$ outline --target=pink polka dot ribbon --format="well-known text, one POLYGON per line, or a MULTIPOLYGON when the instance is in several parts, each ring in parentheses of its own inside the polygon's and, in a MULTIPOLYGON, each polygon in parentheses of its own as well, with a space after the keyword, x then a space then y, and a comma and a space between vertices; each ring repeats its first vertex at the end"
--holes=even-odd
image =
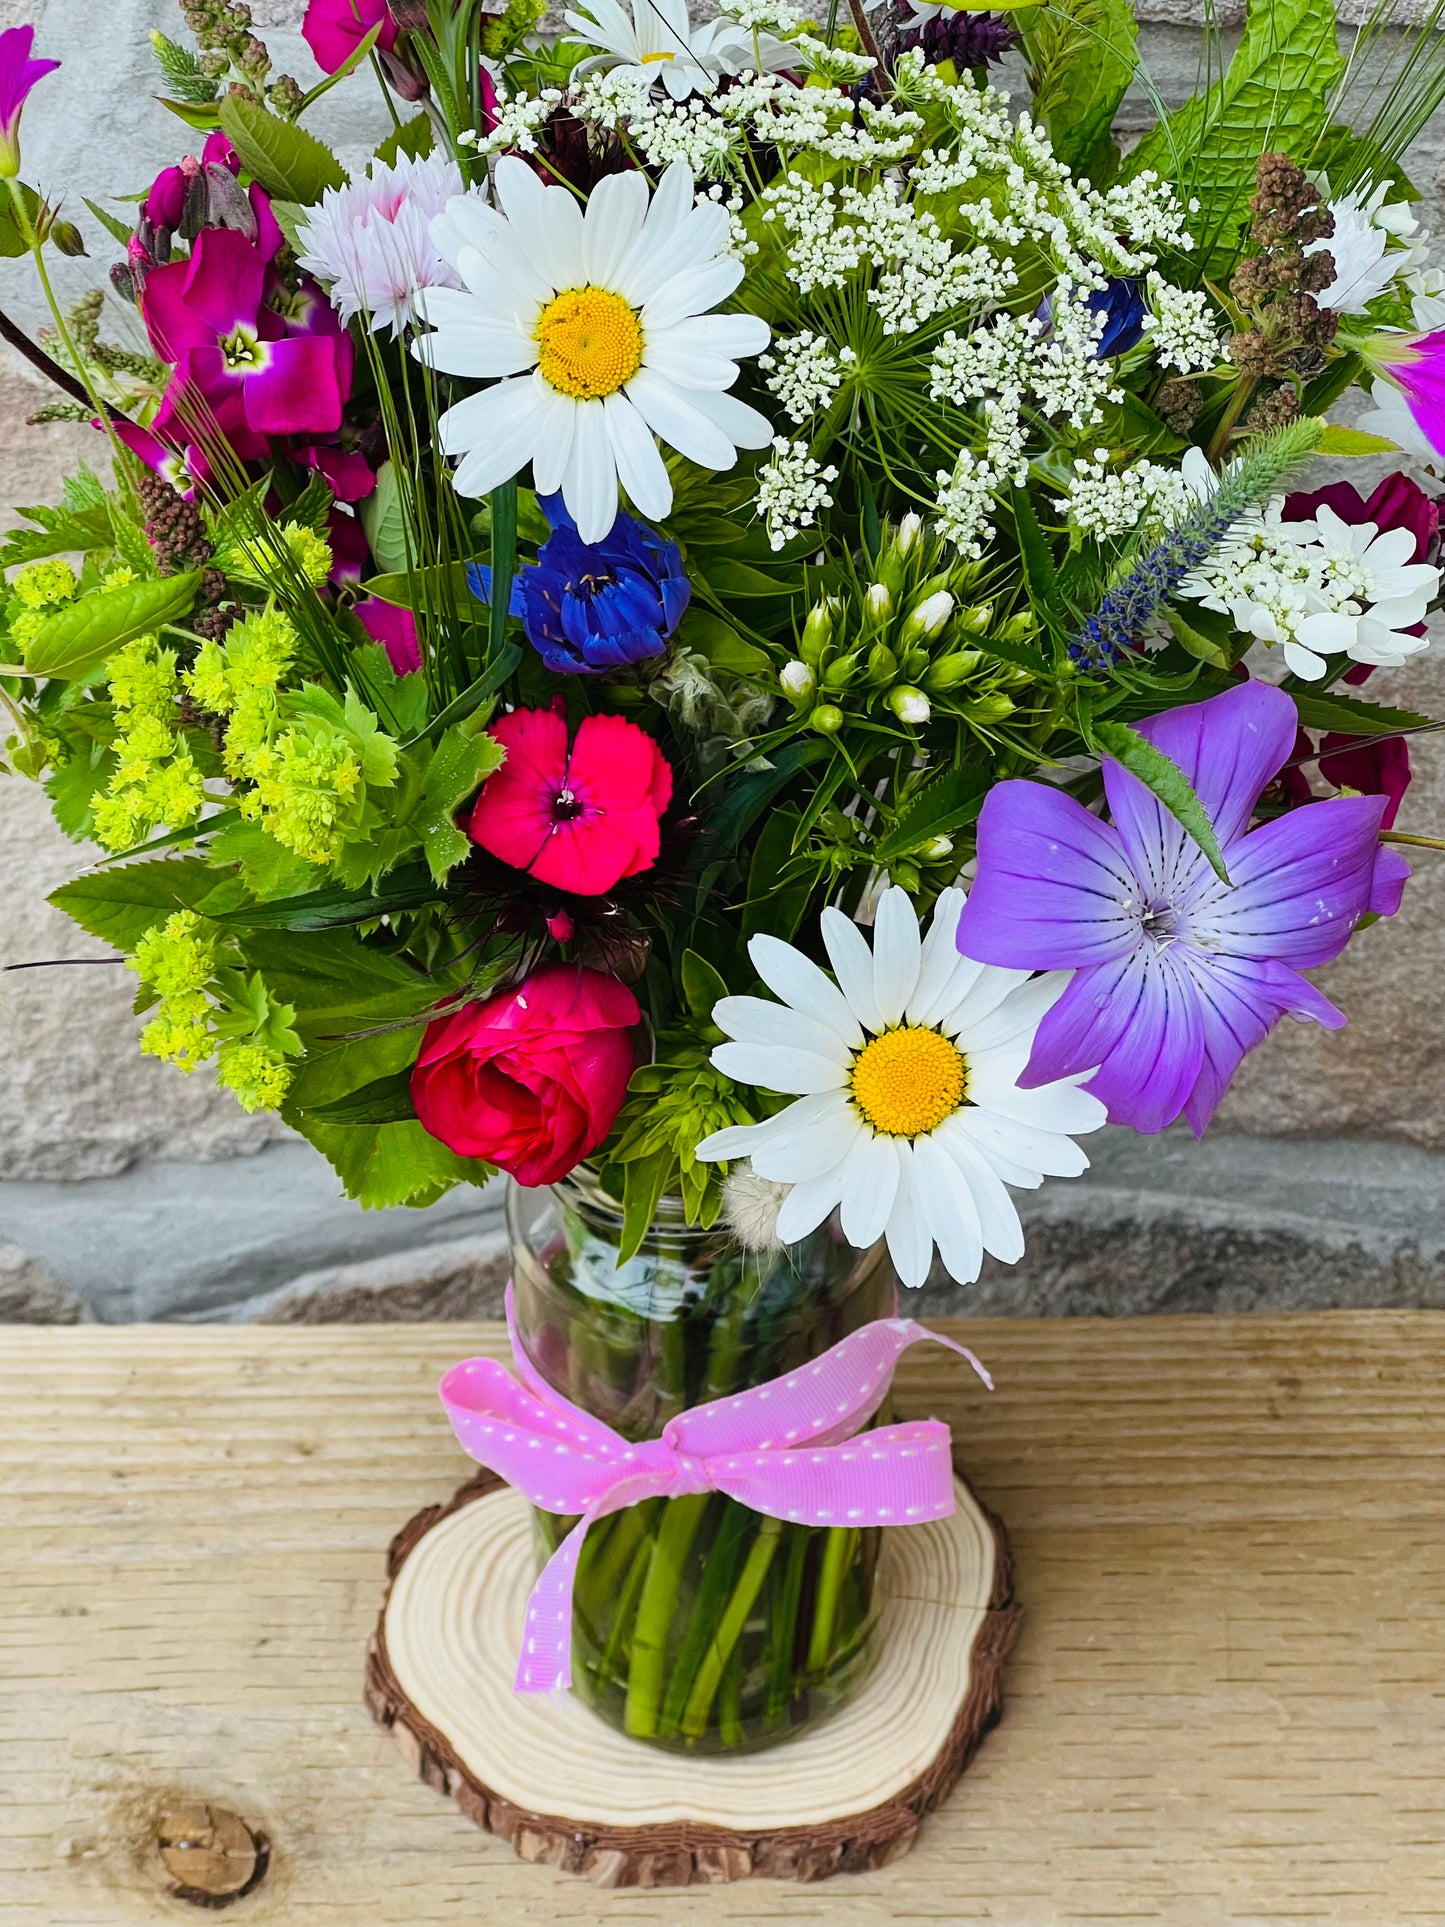
POLYGON ((598 1518, 649 1499, 718 1491, 764 1515, 811 1526, 885 1526, 919 1524, 950 1516, 955 1506, 948 1426, 936 1420, 907 1421, 861 1432, 887 1394, 899 1356, 915 1342, 939 1342, 964 1357, 991 1390, 988 1372, 967 1348, 906 1318, 881 1319, 854 1332, 816 1359, 779 1379, 681 1412, 651 1441, 631 1443, 548 1386, 525 1356, 516 1330, 509 1287, 507 1310, 518 1377, 498 1362, 476 1357, 453 1366, 441 1381, 440 1396, 462 1448, 547 1512, 581 1517, 541 1572, 531 1594, 514 1689, 539 1693, 569 1686, 573 1583, 585 1533, 598 1518))

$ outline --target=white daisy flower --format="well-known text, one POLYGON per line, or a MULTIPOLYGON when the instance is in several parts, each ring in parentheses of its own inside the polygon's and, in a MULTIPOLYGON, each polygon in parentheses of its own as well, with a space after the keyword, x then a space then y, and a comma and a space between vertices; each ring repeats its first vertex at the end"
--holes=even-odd
POLYGON ((1415 240, 1419 225, 1406 201, 1385 204, 1385 196, 1393 183, 1385 182, 1367 196, 1353 191, 1328 204, 1335 221, 1333 235, 1309 244, 1302 251, 1307 255, 1329 251, 1336 271, 1333 281, 1316 297, 1321 307, 1343 314, 1361 314, 1403 274, 1424 259, 1424 246, 1415 240), (1406 244, 1392 249, 1392 240, 1406 244))
POLYGON ((494 187, 502 212, 469 198, 456 198, 432 225, 432 239, 463 282, 461 290, 429 289, 418 303, 435 332, 414 343, 417 357, 444 374, 499 380, 444 412, 438 423, 443 452, 462 457, 453 479, 460 494, 480 498, 531 464, 537 494, 561 493, 585 543, 602 541, 616 517, 619 481, 641 516, 657 522, 672 509, 672 486, 653 434, 691 460, 714 471, 733 467, 738 448, 761 448, 771 441, 772 427, 762 415, 727 392, 740 374, 736 358, 765 349, 771 330, 757 316, 707 312, 736 289, 745 265, 729 252, 729 213, 713 200, 694 203, 693 174, 682 161, 668 166, 650 200, 645 176, 635 171, 605 177, 581 209, 569 189, 547 186, 515 155, 497 162, 494 187))
POLYGON ((1039 1024, 1067 985, 1069 971, 1042 976, 975 963, 959 954, 954 940, 965 893, 954 888, 941 893, 925 939, 906 891, 892 886, 879 899, 872 952, 859 928, 836 908, 824 910, 821 931, 837 982, 794 947, 767 934, 753 937, 748 952, 763 981, 783 1002, 728 996, 714 1007, 713 1020, 734 1040, 715 1049, 711 1061, 725 1076, 798 1099, 767 1122, 715 1132, 696 1148, 705 1162, 748 1157, 755 1175, 791 1186, 777 1219, 778 1240, 789 1244, 809 1234, 840 1205, 843 1236, 861 1250, 885 1235, 897 1273, 907 1286, 925 1284, 936 1245, 945 1267, 961 1283, 977 1279, 985 1251, 1010 1264, 1025 1250, 1021 1223, 1005 1185, 1037 1189, 1045 1176, 1078 1176, 1089 1164, 1070 1134, 1092 1132, 1106 1121, 1105 1105, 1077 1086, 1092 1072, 1030 1090, 1019 1086, 1039 1024))
POLYGON ((625 9, 619 0, 586 0, 587 11, 564 13, 565 22, 577 31, 570 38, 605 50, 582 61, 574 71, 579 75, 591 69, 608 69, 650 87, 660 80, 673 100, 681 101, 693 93, 711 94, 724 74, 780 71, 798 58, 789 46, 765 31, 748 32, 734 19, 722 17, 694 25, 685 0, 629 0, 625 9))
POLYGON ((1306 616, 1297 626, 1295 649, 1286 648, 1286 658, 1296 673, 1313 680, 1324 674, 1323 656, 1343 651, 1356 661, 1391 668, 1429 647, 1429 636, 1407 633, 1425 620, 1430 600, 1439 589, 1440 573, 1433 565, 1413 562, 1416 544, 1414 530, 1398 528, 1381 533, 1373 522, 1349 525, 1326 505, 1319 507, 1312 526, 1325 559, 1327 588, 1335 608, 1306 616))
MULTIPOLYGON (((462 287, 461 279, 439 253, 430 235, 430 221, 465 189, 460 167, 451 158, 436 153, 419 158, 401 155, 393 165, 372 159, 365 175, 323 195, 319 205, 306 211, 297 233, 299 264, 328 287, 332 304, 344 323, 363 314, 374 332, 389 327, 395 336, 412 317, 417 291, 430 286, 462 287)), ((471 194, 480 201, 483 190, 473 189, 471 194)))

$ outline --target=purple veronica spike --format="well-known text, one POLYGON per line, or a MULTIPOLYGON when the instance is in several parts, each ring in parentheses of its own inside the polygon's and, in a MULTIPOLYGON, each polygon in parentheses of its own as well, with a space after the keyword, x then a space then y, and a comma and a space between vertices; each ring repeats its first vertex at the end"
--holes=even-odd
POLYGON ((60 66, 58 61, 32 59, 34 28, 28 25, 0 31, 0 178, 18 175, 20 164, 18 133, 21 115, 26 99, 37 83, 60 66))
POLYGON ((978 875, 958 926, 958 949, 977 961, 1014 968, 1075 970, 1071 983, 1040 1025, 1022 1086, 1033 1087, 1099 1067, 1086 1087, 1108 1105, 1110 1121, 1157 1133, 1182 1113, 1201 1135, 1239 1062, 1285 1013, 1338 1029, 1346 1020, 1299 972, 1337 957, 1364 913, 1394 914, 1409 868, 1378 841, 1385 798, 1364 796, 1317 802, 1249 830, 1257 798, 1293 752, 1297 712, 1287 693, 1252 680, 1204 703, 1168 712, 1139 727, 1188 776, 1213 823, 1232 882, 1222 884, 1193 840, 1145 786, 1112 760, 1104 763, 1104 782, 1113 823, 1104 823, 1067 795, 1035 782, 1004 781, 987 798, 978 825, 978 875))

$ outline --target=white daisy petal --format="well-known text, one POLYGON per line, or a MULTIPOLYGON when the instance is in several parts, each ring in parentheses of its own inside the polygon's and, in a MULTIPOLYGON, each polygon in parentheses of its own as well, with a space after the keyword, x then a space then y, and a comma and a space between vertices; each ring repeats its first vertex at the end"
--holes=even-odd
POLYGON ((846 1073, 840 1065, 811 1051, 738 1043, 717 1046, 710 1057, 714 1067, 734 1080, 776 1092, 805 1095, 841 1089, 846 1084, 846 1073))
POLYGON ((582 256, 583 214, 569 189, 545 186, 531 167, 514 155, 504 155, 496 162, 495 193, 508 219, 510 230, 538 277, 553 290, 585 284, 582 256))
POLYGON ((687 318, 697 316, 730 296, 744 275, 745 264, 735 257, 719 256, 675 274, 644 302, 641 312, 645 331, 666 329, 687 318))
POLYGON ((539 380, 534 385, 537 392, 538 430, 533 456, 533 480, 536 493, 541 496, 550 495, 560 490, 571 459, 579 411, 567 398, 558 395, 539 380))
POLYGON ((772 424, 759 412, 741 401, 733 394, 716 390, 689 390, 686 399, 694 411, 724 435, 736 448, 757 449, 769 445, 773 434, 772 424))
POLYGON ((777 1236, 784 1245, 796 1242, 813 1231, 829 1217, 841 1199, 842 1167, 836 1166, 818 1178, 795 1185, 781 1207, 777 1222, 777 1236))
POLYGON ((898 1192, 900 1163, 896 1141, 861 1131, 843 1167, 841 1224, 844 1236, 856 1249, 867 1250, 883 1235, 898 1192))
POLYGON ((736 462, 736 447, 673 384, 645 366, 628 383, 624 392, 647 425, 681 454, 703 466, 723 472, 736 462))
POLYGON ((586 207, 582 244, 582 269, 589 284, 614 287, 618 271, 639 236, 649 207, 646 177, 637 170, 630 170, 605 177, 593 188, 586 207))
POLYGON ((925 1216, 945 1267, 956 1281, 967 1284, 976 1281, 982 1266, 983 1242, 978 1210, 961 1169, 932 1137, 923 1137, 913 1143, 914 1167, 925 1216))
POLYGON ((960 1170, 978 1212, 984 1249, 1001 1262, 1014 1264, 1024 1255, 1025 1240, 1018 1212, 1000 1178, 960 1128, 960 1118, 957 1114, 942 1124, 934 1135, 960 1170))
POLYGON ((1072 1137, 1019 1123, 981 1107, 969 1106, 957 1115, 957 1126, 1008 1183, 1036 1189, 1044 1177, 1074 1178, 1089 1167, 1089 1158, 1072 1137), (1017 1178, 1004 1165, 1025 1174, 1017 1178))
POLYGON ((1027 1091, 991 1083, 979 1088, 980 1078, 971 1080, 970 1096, 981 1110, 989 1111, 1016 1122, 1067 1135, 1086 1134, 1101 1127, 1107 1120, 1106 1108, 1101 1101, 1067 1080, 1027 1091))
POLYGON ((828 1026, 845 1046, 856 1049, 863 1043, 863 1032, 846 996, 834 985, 820 968, 795 947, 763 932, 749 940, 748 954, 762 981, 786 1004, 828 1026))
MULTIPOLYGON (((858 1139, 866 1135, 865 1128, 843 1094, 832 1092, 800 1102, 821 1107, 786 1133, 778 1132, 751 1152, 752 1168, 759 1177, 789 1184, 817 1179, 846 1160, 858 1139)), ((785 1117, 799 1108, 795 1104, 780 1115, 785 1117)))
POLYGON ((843 995, 858 1022, 868 1030, 877 1033, 886 1028, 874 994, 873 957, 866 941, 855 924, 840 911, 830 905, 822 912, 821 925, 823 941, 843 995))
POLYGON ((899 1184, 886 1229, 889 1253, 900 1281, 906 1287, 916 1289, 926 1284, 932 1265, 934 1246, 919 1197, 913 1147, 905 1144, 899 1151, 899 1184))
POLYGON ((520 377, 500 383, 455 405, 439 418, 438 431, 443 449, 449 453, 458 448, 470 448, 454 477, 454 486, 462 495, 483 496, 515 474, 530 458, 536 435, 536 406, 530 378, 520 377))
POLYGON ((980 1024, 1017 988, 1030 980, 1032 973, 1027 970, 1011 970, 986 964, 980 968, 970 982, 965 975, 960 978, 967 986, 960 1001, 935 1021, 948 1035, 957 1035, 964 1027, 980 1024))
POLYGON ((1022 1038, 1031 1046, 1033 1036, 1042 1020, 1059 1000, 1071 979, 1072 971, 1053 971, 1032 979, 1010 991, 990 1014, 976 1020, 971 1017, 954 1031, 955 1040, 966 1055, 991 1051, 1022 1038))
POLYGON ((566 507, 576 523, 579 537, 585 543, 601 542, 611 530, 618 511, 617 472, 609 438, 605 411, 600 400, 576 404, 573 408, 574 426, 572 444, 562 476, 561 487, 566 507))
POLYGON ((672 508, 673 494, 671 480, 652 433, 624 391, 605 397, 604 405, 609 435, 621 485, 639 515, 657 523, 667 516, 672 508))
POLYGON ((713 1008, 713 1021, 735 1041, 807 1049, 836 1062, 846 1069, 851 1065, 852 1053, 836 1030, 806 1012, 758 998, 740 996, 722 998, 713 1008))
POLYGON ((957 925, 965 900, 962 890, 951 888, 939 893, 928 932, 922 941, 918 979, 905 1011, 908 1023, 927 1024, 934 1020, 935 1009, 946 1010, 959 1000, 959 994, 952 989, 961 961, 955 942, 957 925))
POLYGON ((710 1161, 752 1156, 758 1148, 814 1128, 840 1109, 848 1109, 845 1102, 831 1092, 797 1099, 774 1116, 756 1124, 727 1127, 706 1137, 697 1148, 696 1155, 710 1161))
POLYGON ((874 999, 885 1026, 898 1023, 918 983, 921 949, 917 918, 907 893, 896 886, 885 890, 879 901, 874 923, 873 964, 874 999))
POLYGON ((678 330, 672 328, 649 342, 643 355, 643 365, 670 381, 686 389, 726 389, 738 378, 738 363, 720 357, 709 349, 691 344, 681 338, 678 330))

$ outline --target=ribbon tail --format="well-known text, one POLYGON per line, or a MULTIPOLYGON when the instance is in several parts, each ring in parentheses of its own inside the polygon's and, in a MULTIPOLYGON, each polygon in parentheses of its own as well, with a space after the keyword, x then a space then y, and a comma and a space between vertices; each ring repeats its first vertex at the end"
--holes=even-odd
POLYGON ((969 1348, 948 1336, 920 1325, 916 1328, 918 1337, 929 1339, 944 1346, 963 1358, 970 1365, 986 1388, 992 1392, 996 1389, 994 1381, 988 1370, 969 1348))
POLYGON ((543 1693, 571 1687, 571 1626, 574 1582, 586 1531, 607 1508, 599 1505, 583 1516, 563 1540, 540 1573, 529 1595, 524 1633, 514 1681, 514 1690, 520 1693, 543 1693))

